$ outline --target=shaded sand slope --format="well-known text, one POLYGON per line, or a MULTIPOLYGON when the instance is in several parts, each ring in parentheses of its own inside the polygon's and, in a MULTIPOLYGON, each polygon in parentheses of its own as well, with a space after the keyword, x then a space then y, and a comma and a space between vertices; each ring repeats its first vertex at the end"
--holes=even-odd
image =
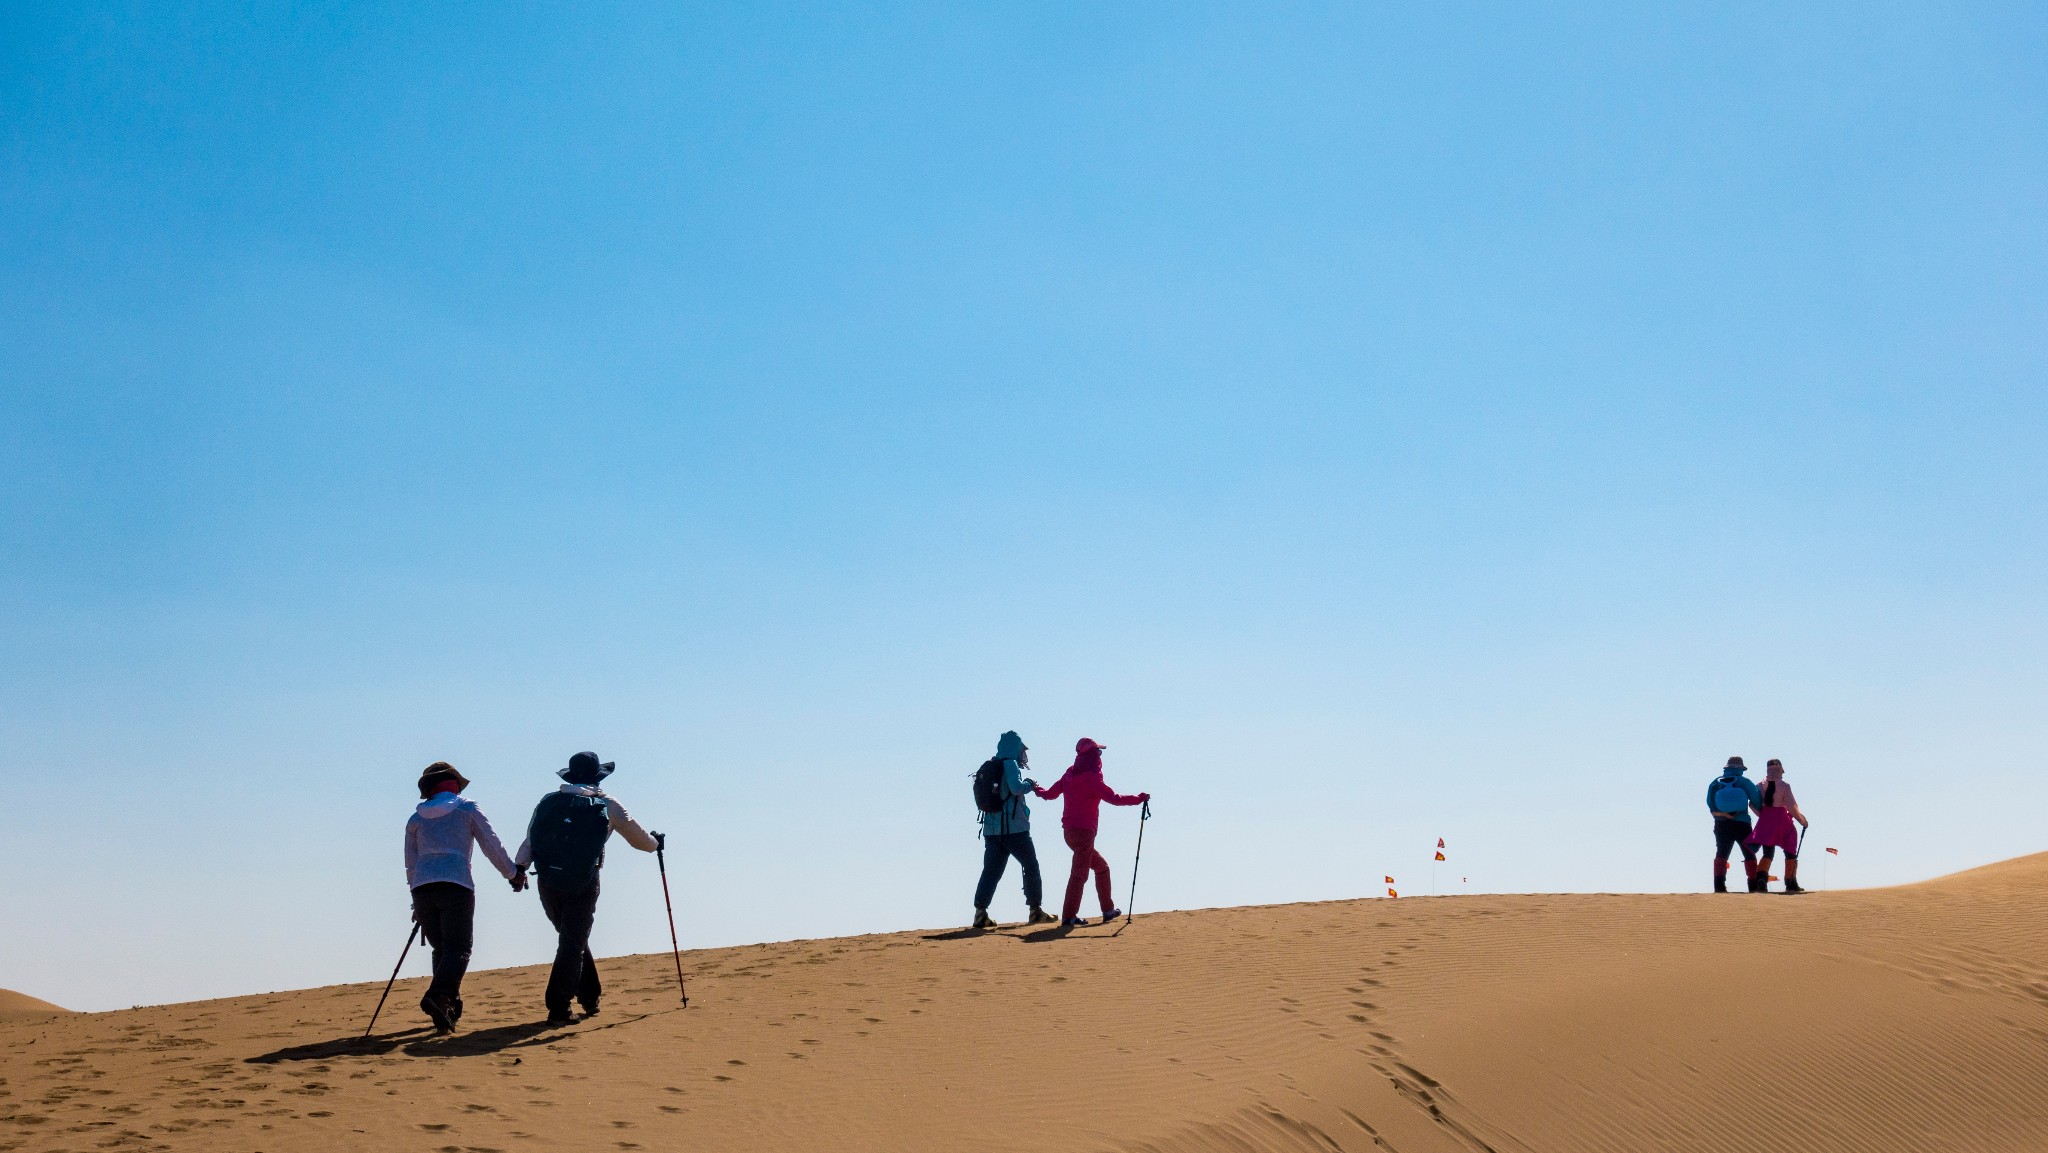
POLYGON ((1142 916, 1123 933, 908 933, 689 953, 692 1008, 676 1007, 667 955, 608 962, 611 991, 599 1018, 556 1032, 536 1026, 541 969, 474 974, 464 1033, 438 1042, 414 1027, 421 980, 402 982, 378 1038, 357 1042, 376 984, 0 1024, 0 1149, 399 1150, 485 1151, 542 1149, 1324 1151, 1499 1153, 1732 1149, 2034 1151, 2048 1148, 2048 854, 1911 887, 1807 896, 1517 896, 1342 902, 1142 916))

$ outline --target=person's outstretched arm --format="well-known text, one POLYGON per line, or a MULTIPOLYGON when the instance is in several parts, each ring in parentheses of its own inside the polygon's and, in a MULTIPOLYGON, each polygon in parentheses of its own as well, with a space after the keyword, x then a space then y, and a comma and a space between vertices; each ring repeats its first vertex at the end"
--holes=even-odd
POLYGON ((655 852, 658 846, 656 839, 634 820, 616 798, 603 794, 611 827, 631 846, 644 852, 655 852))
POLYGON ((1042 799, 1050 800, 1058 798, 1066 791, 1071 778, 1070 774, 1065 774, 1049 789, 1034 789, 1035 795, 1042 799))
POLYGON ((522 871, 507 854, 500 840, 489 822, 480 809, 472 806, 469 811, 472 835, 485 857, 507 881, 513 881, 522 871))
POLYGON ((1004 789, 1005 799, 1031 794, 1036 791, 1036 782, 1024 778, 1020 767, 1015 759, 1005 759, 1004 764, 1004 789))
POLYGON ((1135 806, 1149 801, 1149 793, 1143 793, 1132 795, 1124 795, 1116 792, 1108 786, 1105 781, 1103 788, 1103 799, 1112 805, 1123 806, 1135 806))
POLYGON ((533 842, 532 833, 534 821, 538 817, 539 809, 537 805, 534 816, 530 818, 527 833, 515 855, 513 861, 516 870, 523 873, 531 864, 533 857, 533 842))

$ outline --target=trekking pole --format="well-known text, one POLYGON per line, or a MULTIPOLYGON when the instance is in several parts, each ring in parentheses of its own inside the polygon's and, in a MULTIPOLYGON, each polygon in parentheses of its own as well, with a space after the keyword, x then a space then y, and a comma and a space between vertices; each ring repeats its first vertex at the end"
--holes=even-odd
POLYGON ((663 886, 665 906, 667 913, 672 943, 672 955, 674 959, 682 1005, 688 1007, 687 991, 680 963, 679 949, 673 916, 673 911, 665 869, 665 834, 657 832, 652 834, 657 842, 657 860, 663 886))
POLYGON ((1141 810, 1141 822, 1132 874, 1131 895, 1128 903, 1130 907, 1126 911, 1126 925, 1129 924, 1135 908, 1135 890, 1139 864, 1142 856, 1142 841, 1145 822, 1150 819, 1149 801, 1145 801, 1141 810))
POLYGON ((363 1037, 368 1038, 373 1030, 376 1021, 407 955, 411 945, 421 932, 421 926, 415 920, 405 945, 374 1011, 363 1037))

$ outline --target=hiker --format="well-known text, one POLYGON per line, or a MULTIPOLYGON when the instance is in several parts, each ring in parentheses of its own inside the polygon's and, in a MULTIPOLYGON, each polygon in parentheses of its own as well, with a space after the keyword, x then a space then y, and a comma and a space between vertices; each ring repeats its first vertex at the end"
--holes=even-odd
POLYGON ((1122 914, 1114 905, 1108 864, 1094 847, 1099 825, 1099 806, 1103 802, 1121 806, 1134 806, 1149 802, 1149 792, 1128 796, 1116 793, 1104 782, 1101 754, 1106 747, 1087 737, 1077 742, 1075 762, 1050 789, 1035 790, 1037 796, 1048 800, 1066 797, 1061 821, 1065 841, 1074 854, 1064 899, 1061 926, 1072 927, 1083 923, 1077 914, 1087 876, 1092 869, 1105 924, 1122 914))
POLYGON ((572 997, 580 1004, 586 1017, 598 1014, 602 987, 588 944, 593 925, 606 840, 614 830, 633 848, 654 853, 658 838, 641 827, 617 800, 598 787, 615 769, 615 762, 599 762, 594 752, 576 753, 558 774, 566 783, 537 803, 526 837, 513 861, 522 874, 529 862, 534 866, 536 887, 542 907, 558 934, 557 951, 544 997, 551 1026, 573 1022, 569 1006, 572 997))
POLYGON ((1748 879, 1748 892, 1764 892, 1760 879, 1768 876, 1757 870, 1755 847, 1748 840, 1753 827, 1749 816, 1751 808, 1760 808, 1761 799, 1757 785, 1746 777, 1746 767, 1741 756, 1730 757, 1722 773, 1711 781, 1707 793, 1707 804, 1715 823, 1716 858, 1714 869, 1714 893, 1726 893, 1731 849, 1740 846, 1748 879))
POLYGON ((515 892, 524 890, 525 880, 476 803, 460 795, 470 782, 448 763, 437 761, 425 769, 417 782, 421 801, 405 826, 404 859, 415 921, 432 951, 433 980, 419 1003, 439 1035, 451 1032, 462 1013, 461 987, 472 952, 475 900, 471 863, 472 846, 480 846, 489 862, 506 878, 515 892))
POLYGON ((1766 891, 1775 850, 1782 849, 1785 855, 1784 891, 1790 895, 1804 892, 1797 879, 1800 833, 1794 830, 1795 821, 1802 831, 1809 823, 1800 809, 1790 785, 1784 779, 1784 769, 1780 760, 1773 758, 1767 762, 1766 782, 1761 786, 1757 823, 1746 843, 1760 849, 1760 862, 1755 873, 1760 879, 1756 887, 1758 891, 1766 891))
POLYGON ((1037 790, 1037 783, 1021 774, 1028 765, 1028 748, 1015 731, 1002 733, 994 756, 976 771, 974 785, 984 847, 982 871, 974 893, 974 929, 996 927, 987 909, 1011 857, 1015 857, 1021 865, 1023 890, 1029 909, 1027 924, 1051 923, 1053 919, 1042 907, 1042 875, 1029 829, 1030 815, 1025 797, 1037 790))

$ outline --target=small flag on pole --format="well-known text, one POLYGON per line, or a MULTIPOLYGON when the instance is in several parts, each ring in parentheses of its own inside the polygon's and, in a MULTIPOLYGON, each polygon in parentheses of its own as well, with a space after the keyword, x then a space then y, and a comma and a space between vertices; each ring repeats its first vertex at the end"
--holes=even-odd
POLYGON ((1390 898, 1398 898, 1398 892, 1393 888, 1389 887, 1387 890, 1387 896, 1390 898))
POLYGON ((1440 851, 1435 854, 1435 861, 1440 862, 1446 861, 1446 858, 1443 852, 1440 851))
POLYGON ((1386 876, 1384 879, 1385 883, 1390 886, 1396 883, 1394 878, 1390 876, 1386 876))
POLYGON ((1437 842, 1437 849, 1440 851, 1447 847, 1443 838, 1439 838, 1437 842))
POLYGON ((1825 852, 1831 855, 1839 855, 1838 849, 1831 847, 1825 848, 1825 852))

